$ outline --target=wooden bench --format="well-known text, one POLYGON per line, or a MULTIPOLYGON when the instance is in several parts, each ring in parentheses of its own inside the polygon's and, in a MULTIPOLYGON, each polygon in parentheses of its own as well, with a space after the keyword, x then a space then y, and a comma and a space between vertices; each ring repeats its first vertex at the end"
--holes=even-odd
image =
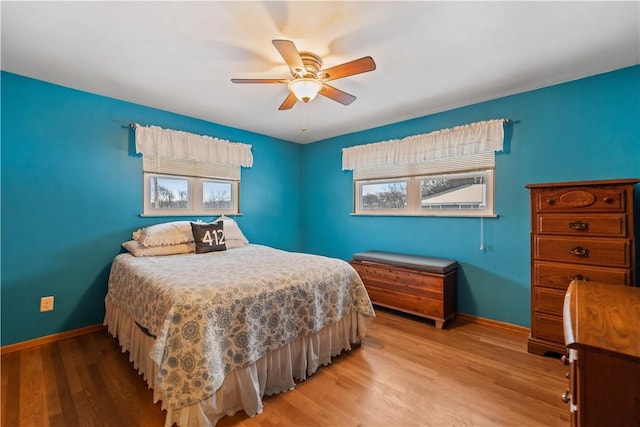
POLYGON ((362 278, 373 304, 398 310, 434 320, 436 328, 442 328, 445 322, 455 316, 457 308, 457 261, 445 259, 377 251, 369 251, 354 254, 350 263, 362 278))

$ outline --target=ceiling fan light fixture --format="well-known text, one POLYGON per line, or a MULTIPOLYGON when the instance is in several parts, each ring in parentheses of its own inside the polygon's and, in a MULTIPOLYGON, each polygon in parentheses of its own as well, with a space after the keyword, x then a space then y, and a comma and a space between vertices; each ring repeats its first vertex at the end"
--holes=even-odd
POLYGON ((322 89, 322 83, 316 79, 312 78, 299 78, 293 80, 289 82, 288 87, 291 92, 295 95, 297 99, 305 103, 307 103, 315 98, 320 90, 322 89))
POLYGON ((313 100, 321 91, 323 96, 344 105, 349 105, 356 100, 355 96, 340 90, 326 83, 335 80, 375 70, 377 65, 369 55, 355 60, 324 69, 322 59, 314 53, 305 51, 298 51, 293 41, 277 39, 271 41, 280 54, 289 68, 294 80, 279 78, 232 78, 231 83, 247 83, 288 84, 288 93, 278 110, 289 110, 299 101, 307 103, 313 100))

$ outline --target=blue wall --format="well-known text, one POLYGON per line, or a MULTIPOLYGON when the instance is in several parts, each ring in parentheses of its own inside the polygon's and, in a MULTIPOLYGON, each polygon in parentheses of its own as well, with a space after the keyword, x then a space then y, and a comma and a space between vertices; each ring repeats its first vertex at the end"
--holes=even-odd
POLYGON ((301 149, 300 145, 100 96, 90 94, 3 72, 1 76, 1 150, 1 221, 1 320, 2 346, 102 322, 109 269, 112 258, 120 251, 120 245, 139 227, 173 219, 169 218, 141 218, 142 190, 141 158, 134 153, 133 132, 127 125, 132 122, 149 124, 253 144, 254 167, 242 170, 240 205, 243 216, 238 217, 238 223, 250 241, 295 251, 301 247, 300 200, 301 149), (39 313, 40 296, 55 295, 55 311, 39 313), (270 191, 264 191, 265 182, 270 191))
POLYGON ((526 183, 640 176, 640 66, 601 75, 303 146, 183 116, 62 87, 3 72, 1 76, 2 93, 1 226, 1 346, 102 322, 110 261, 136 228, 169 219, 165 218, 141 218, 141 158, 133 155, 133 136, 128 123, 149 124, 253 144, 255 167, 243 170, 239 224, 251 242, 349 259, 353 252, 375 249, 453 258, 460 262, 459 309, 465 313, 529 327, 529 203, 526 183), (432 131, 481 120, 507 117, 514 121, 507 126, 506 152, 496 156, 496 209, 500 218, 484 220, 486 252, 479 252, 480 220, 475 218, 351 217, 353 198, 352 173, 341 169, 341 148, 432 131), (54 312, 39 313, 39 298, 48 295, 56 296, 54 312))
MULTIPOLYGON (((640 177, 640 66, 635 66, 613 72, 390 125, 322 141, 303 147, 303 251, 349 259, 352 253, 372 249, 457 259, 460 264, 458 305, 460 312, 530 327, 530 220, 528 183, 640 177), (496 156, 495 193, 497 218, 484 219, 485 252, 480 251, 480 220, 476 218, 398 217, 375 217, 353 216, 353 184, 351 171, 341 171, 341 148, 397 138, 494 118, 508 118, 513 121, 506 126, 506 150, 496 156)), ((638 185, 636 208, 640 213, 640 194, 638 185)))

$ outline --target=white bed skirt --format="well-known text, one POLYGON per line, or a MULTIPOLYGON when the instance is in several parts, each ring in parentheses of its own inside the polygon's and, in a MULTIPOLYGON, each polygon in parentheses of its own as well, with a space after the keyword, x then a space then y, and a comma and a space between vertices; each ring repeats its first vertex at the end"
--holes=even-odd
MULTIPOLYGON (((236 369, 229 374, 214 395, 203 401, 180 409, 173 409, 162 403, 162 409, 167 411, 165 427, 170 427, 175 423, 179 426, 213 427, 224 415, 232 415, 242 409, 250 417, 262 412, 262 397, 290 390, 295 387, 295 380, 303 381, 321 366, 331 364, 331 358, 339 355, 342 351, 351 349, 351 345, 359 343, 366 334, 366 327, 372 318, 355 312, 336 323, 326 327, 314 334, 298 338, 290 344, 263 357, 253 364, 241 369, 236 369)), ((143 333, 129 316, 117 306, 106 302, 106 313, 104 323, 112 335, 118 340, 123 352, 129 351, 129 359, 148 384, 153 389, 157 366, 149 355, 155 339, 143 333)), ((161 401, 161 397, 154 391, 154 402, 161 401)))

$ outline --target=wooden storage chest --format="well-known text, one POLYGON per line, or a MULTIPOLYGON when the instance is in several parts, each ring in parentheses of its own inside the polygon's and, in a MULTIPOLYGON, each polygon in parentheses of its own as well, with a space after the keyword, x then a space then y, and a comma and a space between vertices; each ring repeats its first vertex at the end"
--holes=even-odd
POLYGON ((354 254, 350 264, 356 269, 363 281, 371 299, 374 304, 398 310, 434 320, 437 328, 442 328, 445 322, 455 316, 457 308, 457 262, 440 258, 434 258, 375 251, 354 254))

